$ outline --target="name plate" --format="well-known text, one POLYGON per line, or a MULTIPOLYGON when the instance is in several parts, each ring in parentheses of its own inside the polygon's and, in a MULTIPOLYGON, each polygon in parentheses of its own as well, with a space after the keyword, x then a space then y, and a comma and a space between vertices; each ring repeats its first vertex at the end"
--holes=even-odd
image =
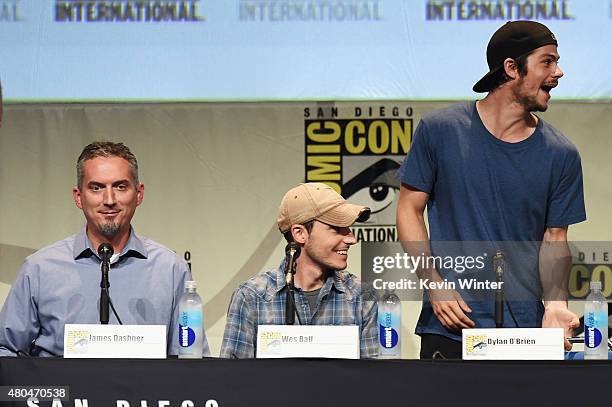
POLYGON ((564 333, 562 328, 494 328, 492 329, 462 329, 462 356, 464 360, 564 360, 564 333))
POLYGON ((160 359, 166 358, 166 326, 162 325, 111 325, 89 324, 66 324, 64 335, 64 358, 127 358, 160 359))
POLYGON ((336 326, 318 325, 258 325, 256 358, 291 358, 296 357, 358 359, 360 355, 359 334, 359 327, 355 325, 336 326))

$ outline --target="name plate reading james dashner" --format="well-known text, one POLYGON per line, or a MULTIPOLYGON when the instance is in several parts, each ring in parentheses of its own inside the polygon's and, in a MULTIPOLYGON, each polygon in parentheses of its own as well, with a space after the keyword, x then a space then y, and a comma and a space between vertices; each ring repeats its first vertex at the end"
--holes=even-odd
POLYGON ((354 359, 358 359, 360 355, 359 336, 359 327, 355 325, 338 326, 318 325, 258 325, 256 358, 287 358, 300 357, 354 359))
POLYGON ((166 358, 166 326, 162 325, 111 325, 89 324, 66 324, 64 336, 64 358, 127 358, 160 359, 166 358))
POLYGON ((490 329, 462 329, 462 355, 464 360, 564 360, 564 334, 562 328, 492 328, 490 329))

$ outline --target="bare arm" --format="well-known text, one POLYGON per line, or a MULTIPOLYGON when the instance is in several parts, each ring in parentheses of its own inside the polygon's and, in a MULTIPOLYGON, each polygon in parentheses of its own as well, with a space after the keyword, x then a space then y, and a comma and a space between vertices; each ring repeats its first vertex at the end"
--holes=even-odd
MULTIPOLYGON (((568 309, 568 279, 572 262, 571 255, 567 241, 567 227, 547 228, 540 250, 539 261, 539 270, 543 291, 545 310, 541 326, 546 328, 559 327, 564 328, 565 338, 571 337, 571 330, 579 325, 578 317, 568 309)), ((566 339, 565 346, 567 350, 571 349, 571 344, 566 339)))
MULTIPOLYGON (((420 253, 431 254, 429 238, 424 219, 424 210, 430 195, 402 183, 397 209, 397 227, 400 240, 403 248, 408 254, 419 255, 420 253)), ((475 326, 474 322, 467 317, 465 313, 472 311, 457 291, 444 289, 429 289, 428 293, 435 315, 444 327, 451 330, 458 330, 464 328, 471 328, 475 326)), ((415 271, 420 279, 427 279, 431 281, 444 281, 435 268, 427 269, 421 268, 415 271)))

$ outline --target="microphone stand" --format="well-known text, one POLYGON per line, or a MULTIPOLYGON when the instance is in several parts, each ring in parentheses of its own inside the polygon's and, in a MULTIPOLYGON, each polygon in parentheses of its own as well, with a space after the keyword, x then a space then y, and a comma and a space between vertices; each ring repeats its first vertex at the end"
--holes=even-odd
POLYGON ((288 271, 287 276, 287 285, 288 289, 287 294, 285 314, 285 325, 293 325, 295 322, 295 287, 293 281, 293 273, 288 271))
POLYGON ((497 288, 495 292, 495 323, 497 328, 502 328, 504 324, 504 310, 503 303, 504 305, 503 286, 503 277, 505 265, 504 260, 504 256, 502 252, 498 250, 495 255, 493 261, 494 270, 496 277, 497 288))
POLYGON ((100 324, 108 324, 109 320, 109 303, 110 305, 109 289, 110 285, 108 276, 110 267, 110 259, 113 254, 113 246, 109 243, 102 243, 98 248, 98 252, 101 262, 101 280, 100 285, 101 289, 100 298, 100 324))
POLYGON ((109 320, 109 299, 108 290, 110 286, 108 275, 109 270, 110 266, 110 259, 106 258, 103 258, 101 264, 101 273, 102 275, 100 285, 101 289, 100 300, 100 324, 108 324, 109 320))

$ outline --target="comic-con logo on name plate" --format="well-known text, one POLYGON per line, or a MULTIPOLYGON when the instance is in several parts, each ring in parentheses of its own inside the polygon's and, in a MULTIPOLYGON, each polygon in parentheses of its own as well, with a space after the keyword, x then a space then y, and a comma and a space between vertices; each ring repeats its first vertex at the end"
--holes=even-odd
POLYGON ((67 351, 74 353, 86 353, 89 345, 90 332, 86 330, 80 330, 78 331, 69 331, 67 338, 67 351))
POLYGON ((465 340, 466 346, 466 353, 472 355, 486 355, 487 351, 487 341, 488 339, 486 335, 467 335, 465 340))
POLYGON ((392 242, 398 240, 395 224, 395 210, 400 188, 400 183, 395 174, 409 150, 413 133, 413 109, 409 106, 341 106, 329 105, 317 107, 304 107, 305 167, 305 182, 323 182, 330 186, 350 202, 371 207, 372 213, 368 222, 352 226, 353 233, 359 241, 374 242, 392 242))
POLYGON ((280 355, 280 351, 282 342, 282 336, 281 332, 265 332, 261 334, 260 341, 260 346, 264 349, 267 354, 274 355, 280 355))

